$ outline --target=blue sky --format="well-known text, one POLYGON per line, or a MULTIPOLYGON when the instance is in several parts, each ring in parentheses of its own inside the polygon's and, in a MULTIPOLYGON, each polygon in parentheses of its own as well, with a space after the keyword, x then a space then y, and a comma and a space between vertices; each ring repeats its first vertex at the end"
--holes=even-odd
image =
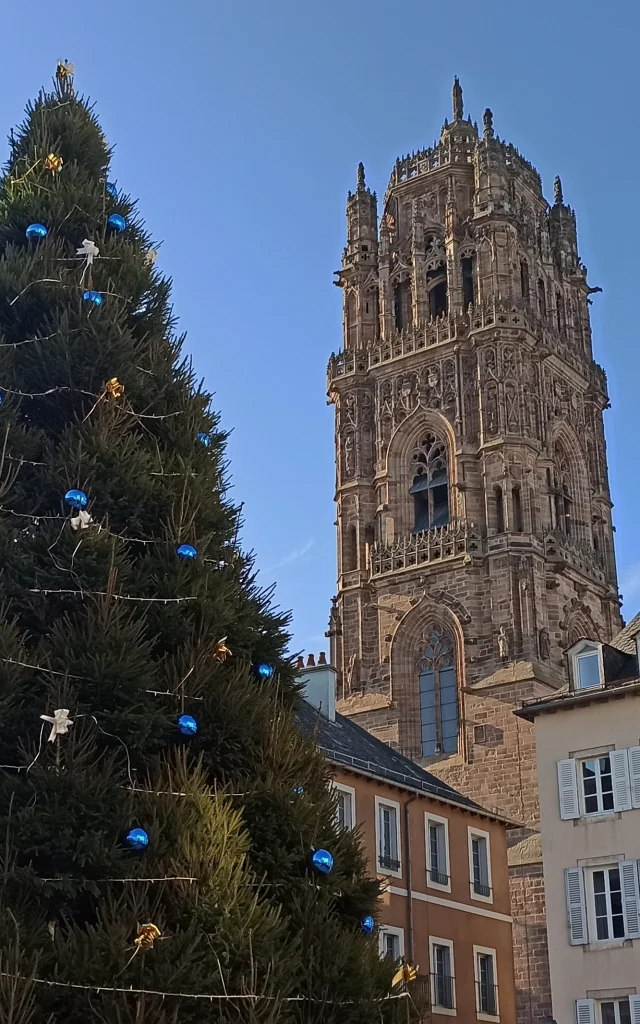
POLYGON ((325 647, 324 632, 335 581, 333 418, 325 396, 326 358, 341 345, 340 293, 331 284, 344 242, 344 204, 360 159, 366 164, 368 183, 382 196, 396 156, 432 143, 450 109, 450 88, 456 73, 464 89, 465 113, 480 121, 485 106, 493 108, 496 134, 513 142, 541 173, 548 199, 556 173, 562 176, 565 200, 577 210, 580 250, 592 283, 605 289, 592 306, 596 358, 608 371, 612 408, 606 415, 620 579, 627 619, 640 607, 640 550, 637 527, 640 481, 636 444, 640 431, 639 245, 637 43, 640 15, 631 2, 540 0, 534 6, 509 0, 383 3, 379 0, 244 0, 110 0, 109 4, 32 0, 3 10, 3 86, 0 92, 0 135, 21 119, 24 103, 49 81, 59 57, 76 62, 76 86, 95 100, 105 131, 116 150, 113 175, 135 196, 154 236, 162 241, 159 264, 174 280, 174 303, 197 369, 214 393, 226 427, 233 428, 230 451, 235 497, 245 502, 244 544, 256 549, 264 583, 277 580, 277 601, 294 612, 295 646, 316 652, 325 647))

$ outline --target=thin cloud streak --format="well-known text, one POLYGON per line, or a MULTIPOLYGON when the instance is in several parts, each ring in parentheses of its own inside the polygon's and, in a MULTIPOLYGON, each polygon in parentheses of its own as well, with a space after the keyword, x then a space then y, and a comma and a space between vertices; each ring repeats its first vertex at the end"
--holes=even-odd
POLYGON ((260 570, 265 573, 271 573, 277 570, 291 565, 299 561, 305 557, 314 545, 314 540, 310 539, 302 548, 295 549, 276 563, 268 567, 260 570))

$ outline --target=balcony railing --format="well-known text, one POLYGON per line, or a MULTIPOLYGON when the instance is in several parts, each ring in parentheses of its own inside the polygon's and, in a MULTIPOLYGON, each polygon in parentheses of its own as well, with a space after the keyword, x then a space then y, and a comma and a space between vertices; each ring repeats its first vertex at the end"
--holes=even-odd
POLYGON ((473 879, 473 889, 476 894, 487 898, 491 896, 492 890, 490 886, 477 879, 473 879))
POLYGON ((391 544, 374 544, 371 549, 370 560, 370 570, 373 577, 463 555, 480 555, 482 551, 482 534, 475 525, 465 520, 455 520, 446 526, 440 527, 414 534, 402 536, 391 544))
POLYGON ((437 1007, 451 1009, 455 1009, 454 994, 454 978, 448 975, 434 972, 431 976, 432 1006, 437 1007))
POLYGON ((449 875, 445 873, 440 872, 437 868, 430 868, 429 871, 429 876, 430 880, 436 884, 446 886, 449 882, 449 875))
POLYGON ((600 582, 605 582, 605 575, 602 556, 586 541, 571 537, 559 529, 547 531, 544 537, 545 556, 558 565, 569 565, 583 572, 600 582))
POLYGON ((478 1011, 485 1014, 493 1016, 497 1015, 497 985, 486 982, 478 981, 476 982, 478 998, 478 1011))
POLYGON ((392 857, 389 853, 379 852, 378 860, 379 866, 393 871, 398 871, 400 868, 400 861, 392 857))

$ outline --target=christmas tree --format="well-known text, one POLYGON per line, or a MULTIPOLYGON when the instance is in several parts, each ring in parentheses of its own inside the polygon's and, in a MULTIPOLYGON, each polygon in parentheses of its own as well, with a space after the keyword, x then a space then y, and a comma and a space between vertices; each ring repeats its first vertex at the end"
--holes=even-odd
POLYGON ((72 66, 60 63, 53 91, 40 95, 13 136, 0 194, 0 1020, 12 1024, 261 1022, 357 1022, 407 1020, 414 1003, 390 986, 396 966, 380 960, 373 920, 379 885, 368 878, 358 842, 338 827, 324 762, 295 729, 294 714, 299 695, 287 650, 287 617, 277 612, 238 543, 239 512, 226 495, 225 437, 207 391, 198 386, 175 331, 168 283, 157 270, 152 243, 130 197, 109 179, 110 151, 91 107, 74 90, 72 66))

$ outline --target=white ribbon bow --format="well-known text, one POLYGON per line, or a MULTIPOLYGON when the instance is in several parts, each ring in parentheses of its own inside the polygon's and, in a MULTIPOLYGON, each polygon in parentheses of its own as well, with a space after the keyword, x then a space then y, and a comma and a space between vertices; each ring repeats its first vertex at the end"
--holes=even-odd
POLYGON ((99 256, 99 248, 91 239, 84 239, 81 247, 77 248, 76 252, 78 256, 86 256, 86 261, 81 278, 81 284, 84 279, 85 275, 92 265, 95 257, 99 256))
POLYGON ((51 723, 52 727, 48 740, 50 742, 54 742, 58 736, 67 734, 69 729, 73 722, 69 717, 69 709, 56 709, 53 716, 41 715, 40 718, 46 722, 51 723))
POLYGON ((78 515, 70 517, 70 525, 75 532, 79 529, 83 530, 88 528, 92 521, 91 515, 85 510, 79 510, 78 515))

